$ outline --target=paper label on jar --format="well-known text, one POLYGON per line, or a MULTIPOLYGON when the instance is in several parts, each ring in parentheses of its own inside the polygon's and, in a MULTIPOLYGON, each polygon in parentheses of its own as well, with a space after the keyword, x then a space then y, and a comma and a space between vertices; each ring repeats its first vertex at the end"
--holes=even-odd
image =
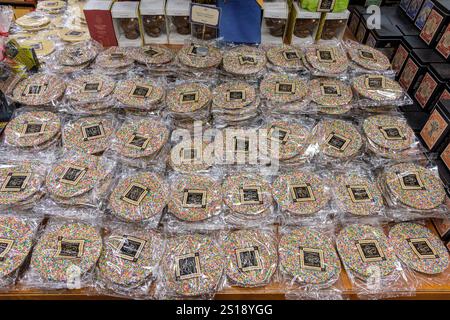
POLYGON ((191 4, 190 17, 191 23, 204 24, 213 27, 218 27, 220 18, 220 8, 213 6, 195 4, 191 4))

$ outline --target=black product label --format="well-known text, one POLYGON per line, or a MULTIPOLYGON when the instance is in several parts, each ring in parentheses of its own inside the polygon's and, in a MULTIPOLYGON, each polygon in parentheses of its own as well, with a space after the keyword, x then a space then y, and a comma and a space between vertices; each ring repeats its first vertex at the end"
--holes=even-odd
POLYGON ((260 256, 258 247, 256 245, 255 247, 251 247, 239 249, 234 250, 236 251, 237 264, 239 269, 245 272, 253 270, 257 270, 262 269, 260 256))
POLYGON ((206 206, 206 199, 207 193, 205 190, 195 189, 185 189, 183 193, 183 207, 200 208, 205 208, 206 206))
POLYGON ((372 262, 386 260, 385 256, 377 240, 360 240, 356 242, 356 243, 359 253, 363 261, 368 262, 372 262))
POLYGON ((39 95, 41 94, 43 90, 43 86, 41 85, 29 85, 27 91, 26 89, 26 94, 29 95, 39 95))
POLYGON ((341 93, 339 85, 329 84, 325 84, 321 83, 320 85, 321 87, 321 91, 322 95, 331 96, 337 96, 341 95, 341 93))
POLYGON ((408 173, 401 175, 400 176, 400 183, 402 188, 406 190, 418 190, 425 189, 425 188, 421 179, 418 173, 414 172, 410 173, 408 173))
POLYGON ((298 51, 284 51, 283 54, 283 56, 287 61, 298 60, 300 59, 300 57, 297 52, 298 51))
POLYGON ((84 55, 83 50, 81 48, 77 48, 75 49, 71 49, 68 53, 68 55, 74 58, 80 57, 84 55))
POLYGON ((203 57, 207 56, 209 51, 208 47, 193 45, 189 48, 188 54, 197 56, 202 57, 203 57))
POLYGON ((7 177, 3 183, 1 189, 2 192, 18 192, 23 191, 26 187, 31 176, 31 173, 24 172, 20 173, 16 172, 17 173, 9 173, 7 177))
POLYGON ((375 57, 373 53, 368 51, 363 50, 359 50, 359 54, 361 58, 367 59, 370 60, 375 60, 375 57))
POLYGON ((139 205, 148 193, 148 188, 141 184, 137 183, 132 183, 125 191, 121 196, 121 200, 134 205, 139 205))
POLYGON ((110 59, 113 60, 119 60, 124 58, 125 57, 123 53, 111 53, 110 55, 110 59))
POLYGON ((184 161, 191 162, 192 160, 199 159, 199 154, 198 149, 194 148, 183 148, 181 151, 181 160, 184 161))
POLYGON ((57 251, 55 257, 59 258, 74 259, 82 257, 83 253, 84 245, 85 240, 81 240, 63 239, 61 236, 58 240, 58 244, 57 251))
POLYGON ((86 92, 99 92, 101 87, 101 83, 99 82, 94 82, 90 83, 88 82, 84 84, 83 91, 86 92))
POLYGON ((253 56, 240 55, 239 57, 239 61, 241 65, 247 65, 245 64, 256 65, 257 63, 257 61, 255 57, 253 56))
POLYGON ((300 247, 300 264, 302 269, 307 269, 319 271, 325 271, 324 257, 323 250, 317 249, 300 247))
POLYGON ((413 239, 407 239, 407 241, 414 253, 421 259, 432 259, 439 258, 439 256, 427 238, 415 238, 413 239))
POLYGON ((133 90, 131 95, 137 97, 146 97, 150 93, 151 89, 150 87, 139 86, 137 84, 133 90))
POLYGON ((124 235, 121 243, 117 250, 117 256, 130 261, 136 262, 145 246, 147 241, 142 239, 137 238, 132 236, 124 235))
POLYGON ((83 140, 87 141, 97 139, 105 136, 103 125, 100 123, 96 123, 98 124, 94 124, 86 125, 81 127, 82 130, 83 140))
POLYGON ((317 11, 320 12, 330 12, 334 9, 335 1, 336 0, 319 0, 319 2, 317 6, 317 11))
POLYGON ((333 50, 327 49, 318 49, 317 52, 317 56, 319 61, 322 62, 333 62, 335 61, 334 52, 333 50))
POLYGON ((245 99, 245 91, 243 90, 229 90, 227 94, 227 101, 244 101, 245 99))
POLYGON ((248 153, 250 149, 250 139, 248 138, 240 138, 236 137, 234 138, 235 144, 234 142, 235 152, 237 152, 248 153))
POLYGON ((262 199, 262 195, 261 188, 258 186, 244 186, 240 188, 240 204, 261 204, 263 203, 262 199))
POLYGON ((332 132, 327 139, 326 142, 329 146, 340 151, 344 151, 347 147, 351 140, 344 137, 333 132, 332 132))
POLYGON ((65 34, 68 36, 79 36, 83 34, 84 34, 84 32, 73 30, 70 31, 65 34))
POLYGON ((283 128, 275 126, 272 126, 269 131, 269 138, 272 140, 277 141, 283 143, 285 143, 288 139, 290 132, 290 130, 288 129, 283 128))
POLYGON ((383 127, 379 127, 379 128, 383 135, 385 139, 390 140, 405 140, 405 138, 401 131, 399 127, 391 127, 381 126, 383 127))
POLYGON ((180 103, 190 103, 197 102, 199 98, 199 94, 198 91, 194 91, 190 92, 180 93, 180 103))
POLYGON ((278 94, 294 94, 295 92, 295 83, 289 82, 277 82, 276 85, 275 92, 278 94))
POLYGON ((151 57, 155 57, 161 54, 162 53, 152 48, 145 50, 144 53, 145 54, 151 57))
POLYGON ((3 261, 6 256, 11 249, 14 243, 14 240, 0 238, 0 262, 3 261))
POLYGON ((42 50, 43 48, 43 46, 41 42, 36 42, 38 43, 34 43, 30 45, 31 48, 35 50, 42 50))
POLYGON ((63 183, 75 185, 80 181, 85 174, 87 170, 86 168, 75 166, 68 166, 70 167, 66 167, 66 169, 60 179, 61 182, 63 183))
POLYGON ((290 191, 292 198, 294 202, 300 202, 315 201, 315 197, 311 188, 310 184, 298 184, 296 185, 291 185, 290 187, 290 191))
POLYGON ((197 252, 192 254, 187 254, 176 258, 176 279, 181 280, 199 277, 201 274, 199 255, 197 252))
POLYGON ((367 187, 368 186, 360 185, 348 185, 347 187, 350 197, 353 202, 362 202, 371 201, 372 197, 367 187))
POLYGON ((137 134, 133 134, 131 138, 128 143, 128 145, 134 148, 145 150, 150 140, 150 138, 142 136, 137 134))
POLYGON ((385 88, 385 81, 386 79, 382 76, 367 76, 365 80, 365 84, 368 89, 376 90, 377 89, 381 89, 385 88))
POLYGON ((23 135, 25 135, 29 136, 42 134, 44 130, 45 126, 45 124, 43 123, 33 123, 29 122, 25 124, 23 132, 23 135))

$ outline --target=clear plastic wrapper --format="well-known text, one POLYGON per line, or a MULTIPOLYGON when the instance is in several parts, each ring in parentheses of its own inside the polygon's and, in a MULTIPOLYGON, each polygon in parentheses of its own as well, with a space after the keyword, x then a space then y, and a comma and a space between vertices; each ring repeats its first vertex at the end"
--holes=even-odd
POLYGON ((315 124, 315 120, 305 117, 294 119, 279 115, 266 118, 266 122, 262 127, 265 131, 266 139, 259 141, 260 145, 260 152, 266 154, 270 159, 275 160, 282 166, 293 166, 307 162, 313 157, 315 152, 314 148, 309 148, 313 137, 311 134, 315 124), (261 145, 265 140, 266 146, 261 145))
POLYGON ((349 84, 345 81, 329 78, 318 78, 310 81, 308 84, 311 96, 312 106, 318 113, 332 115, 336 115, 347 114, 357 106, 357 104, 353 96, 352 90, 349 84))
POLYGON ((0 217, 0 272, 0 291, 9 290, 15 283, 19 275, 19 271, 31 252, 42 218, 34 215, 24 215, 19 212, 11 214, 2 213, 0 217))
POLYGON ((64 74, 68 74, 80 71, 85 69, 93 62, 101 48, 100 44, 92 40, 81 42, 65 45, 62 49, 56 52, 54 56, 54 60, 48 63, 50 70, 56 73, 64 74))
POLYGON ((380 221, 389 219, 386 215, 386 205, 381 191, 379 187, 375 176, 370 168, 370 166, 363 162, 353 162, 346 165, 337 167, 332 169, 334 176, 332 183, 333 205, 338 213, 338 219, 342 221, 357 221, 360 223, 368 217, 370 221, 374 216, 380 221))
POLYGON ((158 117, 148 116, 144 118, 135 116, 127 116, 124 120, 121 126, 115 133, 112 140, 111 147, 105 154, 108 157, 116 158, 118 161, 131 167, 143 168, 151 166, 164 166, 169 149, 168 141, 170 136, 169 125, 158 117))
POLYGON ((112 186, 108 201, 107 212, 116 218, 125 222, 129 222, 140 223, 152 228, 156 228, 161 220, 163 211, 166 206, 169 199, 169 186, 165 179, 165 177, 157 172, 142 171, 123 168, 112 186))
POLYGON ((63 1, 43 0, 45 1, 41 1, 37 4, 36 9, 38 11, 42 11, 49 14, 59 14, 65 11, 67 3, 63 1))
POLYGON ((353 78, 352 85, 353 90, 358 99, 359 106, 363 111, 373 109, 377 109, 377 107, 392 106, 402 106, 412 104, 412 100, 399 84, 399 83, 381 74, 364 74, 353 78))
POLYGON ((398 160, 405 161, 409 159, 414 160, 422 158, 424 160, 426 151, 420 142, 402 114, 398 113, 388 113, 381 115, 373 115, 365 118, 362 124, 363 133, 365 136, 368 150, 371 156, 368 160, 376 166, 391 160, 398 160))
POLYGON ((324 117, 316 126, 313 130, 314 139, 311 148, 314 148, 316 153, 316 159, 320 162, 329 162, 340 161, 341 163, 350 161, 361 158, 365 150, 364 139, 360 132, 359 128, 355 122, 345 120, 329 118, 324 117))
POLYGON ((303 166, 300 168, 291 168, 281 171, 272 183, 272 189, 273 195, 278 205, 278 209, 282 215, 282 223, 288 225, 307 225, 326 224, 330 223, 330 219, 334 214, 331 204, 331 178, 330 173, 322 169, 311 166, 303 166))
POLYGON ((285 45, 284 44, 280 46, 273 46, 265 48, 268 62, 267 67, 271 70, 277 72, 298 73, 302 74, 306 74, 307 70, 303 62, 304 57, 304 53, 299 47, 295 46, 285 45))
POLYGON ((241 79, 245 79, 249 78, 254 79, 263 75, 266 69, 266 65, 267 61, 266 54, 261 48, 245 45, 241 45, 225 49, 223 56, 222 67, 225 76, 234 77, 241 79))
POLYGON ((48 171, 45 182, 48 195, 47 203, 43 204, 43 210, 52 203, 63 206, 76 207, 87 207, 100 208, 104 202, 109 189, 111 185, 114 174, 116 163, 110 159, 103 157, 99 157, 74 151, 63 154, 48 171))
POLYGON ((148 45, 138 48, 134 48, 131 52, 132 57, 137 63, 145 65, 153 73, 161 73, 173 71, 174 67, 174 62, 175 56, 173 51, 167 47, 154 45, 148 45))
POLYGON ((165 83, 161 78, 155 79, 155 80, 143 77, 131 76, 130 78, 119 81, 117 84, 113 95, 116 100, 116 107, 129 111, 148 112, 158 112, 163 106, 165 98, 165 83))
POLYGON ((389 214, 396 220, 402 221, 420 218, 442 218, 448 215, 448 208, 445 203, 447 197, 444 185, 438 174, 437 167, 430 162, 393 162, 377 169, 377 180, 387 202, 389 207, 389 214))
POLYGON ((163 256, 165 248, 165 242, 163 236, 158 232, 145 227, 127 224, 120 224, 116 223, 107 225, 104 240, 102 252, 96 268, 95 277, 95 286, 97 291, 102 294, 139 299, 147 299, 152 297, 151 286, 158 274, 159 263, 163 256))
POLYGON ((132 53, 133 48, 117 47, 111 47, 99 53, 92 67, 93 68, 92 73, 113 76, 122 74, 127 73, 132 69, 134 65, 134 61, 132 53))
POLYGON ((260 116, 260 100, 253 85, 249 83, 241 81, 229 81, 221 84, 214 89, 212 103, 212 113, 214 120, 214 124, 216 127, 239 126, 243 126, 253 121, 257 121, 260 116))
POLYGON ((23 107, 15 110, 12 118, 4 130, 3 135, 3 146, 8 150, 19 150, 24 153, 30 153, 53 150, 60 145, 61 137, 61 120, 59 115, 50 111, 46 111, 41 109, 23 107))
POLYGON ((177 71, 180 72, 180 76, 191 77, 193 75, 197 77, 212 76, 218 76, 215 74, 216 68, 222 63, 222 52, 215 46, 215 42, 210 42, 195 40, 191 41, 187 41, 184 45, 178 52, 176 56, 176 61, 178 66, 177 71))
POLYGON ((49 164, 45 157, 40 158, 19 154, 9 153, 5 155, 0 156, 0 207, 3 211, 8 209, 17 210, 26 210, 30 209, 38 203, 45 194, 44 184, 45 182, 45 177, 49 164))
POLYGON ((172 146, 168 163, 169 167, 178 172, 185 173, 206 172, 214 165, 215 159, 213 151, 210 144, 201 139, 184 139, 172 146))
POLYGON ((308 106, 310 101, 310 93, 306 80, 297 75, 287 74, 269 73, 261 81, 259 89, 261 98, 265 100, 263 106, 267 112, 272 113, 287 114, 285 113, 302 114, 307 113, 309 110, 308 106))
POLYGON ((278 265, 278 254, 275 231, 271 229, 244 229, 240 230, 233 230, 226 233, 223 240, 223 250, 226 258, 225 267, 226 285, 228 286, 245 288, 262 287, 274 282, 278 265))
POLYGON ((402 264, 397 258, 393 249, 384 233, 383 228, 375 221, 370 224, 352 224, 342 228, 337 235, 336 242, 338 252, 346 271, 352 285, 352 288, 360 299, 382 299, 393 298, 403 296, 410 296, 415 294, 415 285, 409 274, 408 270, 403 268, 402 264))
POLYGON ((349 64, 345 50, 339 42, 334 44, 324 44, 310 45, 306 48, 304 61, 305 65, 310 71, 313 76, 332 77, 347 77, 347 72, 349 64))
POLYGON ((167 240, 165 253, 161 262, 161 272, 160 277, 161 281, 158 284, 157 297, 167 299, 202 299, 213 298, 215 293, 221 288, 223 279, 225 264, 225 256, 221 239, 218 233, 194 233, 196 234, 171 235, 167 240))
POLYGON ((343 284, 341 274, 341 264, 334 245, 334 227, 330 226, 317 227, 302 227, 298 228, 284 227, 280 230, 279 253, 279 261, 282 278, 282 284, 286 291, 286 295, 289 299, 304 300, 310 300, 319 299, 324 300, 335 299, 342 299, 343 284))
POLYGON ((389 241, 395 252, 398 258, 406 268, 412 270, 412 277, 416 283, 418 289, 422 287, 447 285, 450 280, 450 276, 448 272, 450 258, 449 253, 444 244, 437 234, 433 233, 423 221, 416 221, 412 222, 405 222, 396 224, 391 227, 389 231, 389 241))
POLYGON ((354 41, 349 40, 342 43, 347 51, 348 56, 350 60, 350 66, 351 72, 355 74, 368 73, 374 73, 383 74, 392 78, 395 76, 395 72, 392 69, 391 64, 389 58, 385 56, 382 52, 376 49, 366 45, 364 45, 354 41))
POLYGON ((44 290, 69 289, 76 289, 93 287, 93 274, 95 266, 100 256, 102 248, 102 241, 100 229, 93 221, 87 220, 65 219, 53 218, 48 221, 46 227, 39 235, 36 246, 34 247, 29 267, 26 272, 20 280, 21 285, 26 288, 38 288, 44 290))
POLYGON ((114 116, 110 115, 104 115, 106 116, 88 117, 79 117, 71 119, 64 124, 62 139, 64 148, 68 150, 74 150, 83 152, 88 154, 95 155, 101 154, 109 148, 112 135, 113 135, 118 124, 114 116))
POLYGON ((63 96, 66 89, 66 85, 64 80, 58 76, 46 73, 37 73, 25 78, 19 82, 17 84, 12 91, 10 97, 13 101, 30 106, 44 106, 44 105, 53 107, 57 106, 58 102, 63 96))
POLYGON ((217 170, 202 174, 184 174, 174 173, 169 176, 168 180, 170 188, 168 207, 168 213, 164 222, 167 229, 171 232, 181 232, 185 230, 217 230, 223 228, 224 224, 223 219, 223 205, 222 174, 217 170))
POLYGON ((263 175, 256 171, 248 168, 249 169, 229 170, 223 180, 222 184, 224 208, 224 219, 226 224, 239 227, 253 227, 266 225, 274 223, 276 219, 276 213, 274 208, 275 202, 272 195, 272 187, 268 177, 263 175))

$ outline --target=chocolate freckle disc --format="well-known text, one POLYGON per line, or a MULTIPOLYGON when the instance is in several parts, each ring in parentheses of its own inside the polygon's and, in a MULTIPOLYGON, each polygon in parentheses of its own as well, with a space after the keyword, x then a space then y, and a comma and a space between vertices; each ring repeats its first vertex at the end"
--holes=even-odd
POLYGON ((313 214, 324 208, 330 200, 330 195, 325 189, 324 183, 318 175, 311 173, 301 171, 297 171, 287 174, 279 175, 272 185, 273 193, 275 199, 282 210, 295 215, 304 215, 313 214))
POLYGON ((173 53, 170 49, 160 46, 144 46, 146 47, 138 48, 132 50, 131 54, 134 60, 140 63, 150 65, 161 65, 166 64, 172 61, 174 57, 173 53))
POLYGON ((172 112, 182 113, 193 112, 197 111, 203 108, 210 102, 211 98, 211 94, 210 90, 206 86, 196 83, 188 83, 184 84, 178 85, 175 88, 169 91, 166 98, 166 102, 168 109, 172 112))
POLYGON ((449 267, 449 254, 442 241, 426 227, 415 223, 406 222, 397 224, 391 228, 389 234, 390 242, 400 260, 409 267, 419 272, 427 274, 438 274, 443 272, 449 267))
POLYGON ((110 197, 109 202, 113 214, 125 221, 134 222, 142 221, 153 217, 161 213, 167 203, 168 197, 168 186, 158 175, 151 173, 140 173, 122 179, 113 190, 110 197))
POLYGON ((115 86, 115 82, 110 78, 106 76, 100 75, 89 74, 77 77, 73 80, 68 83, 66 97, 73 101, 87 103, 92 102, 96 102, 109 96, 113 91, 115 86))
POLYGON ((413 131, 404 118, 386 115, 377 115, 375 116, 371 116, 364 120, 363 129, 367 138, 378 146, 389 150, 400 151, 410 148, 415 136, 413 131))
POLYGON ((154 231, 129 228, 123 228, 125 229, 115 230, 106 238, 102 253, 98 263, 99 276, 115 285, 123 286, 127 288, 132 288, 140 285, 154 275, 155 270, 161 257, 161 253, 163 246, 163 240, 160 234, 154 231))
POLYGON ((261 286, 269 283, 278 265, 278 257, 274 237, 270 233, 259 230, 239 230, 230 232, 226 236, 224 242, 224 252, 227 259, 226 268, 226 274, 232 285, 244 287, 252 287, 261 286))
POLYGON ((386 77, 382 75, 362 75, 353 79, 352 87, 358 94, 365 98, 371 99, 376 101, 385 102, 393 101, 399 99, 404 93, 399 83, 386 77))
POLYGON ((49 104, 59 99, 63 95, 66 88, 64 80, 54 75, 45 74, 39 73, 41 74, 35 74, 19 82, 13 90, 12 95, 13 100, 14 100, 25 105, 36 106, 49 104))
POLYGON ((367 225, 363 225, 353 224, 340 231, 336 240, 337 250, 344 264, 358 276, 364 279, 369 277, 373 274, 375 266, 379 271, 381 276, 384 277, 390 274, 396 270, 396 259, 393 250, 390 246, 387 238, 384 234, 381 228, 374 227, 367 225))
POLYGON ((444 186, 440 178, 424 167, 409 163, 401 163, 387 168, 385 171, 385 182, 388 188, 388 192, 399 201, 409 207, 421 210, 430 210, 435 208, 444 203, 446 194, 444 188, 444 186))
POLYGON ((195 234, 193 235, 185 235, 174 237, 168 240, 166 252, 161 263, 163 274, 164 287, 170 293, 182 296, 199 296, 207 294, 214 294, 218 288, 219 282, 222 277, 225 261, 223 251, 210 235, 195 234))
POLYGON ((96 64, 101 68, 105 68, 105 70, 110 69, 115 69, 128 67, 132 65, 134 61, 130 56, 127 48, 111 47, 105 50, 98 55, 96 60, 96 64))
POLYGON ((241 81, 233 81, 224 83, 216 87, 214 91, 213 104, 218 107, 223 109, 230 110, 238 110, 243 109, 250 104, 255 101, 256 97, 256 93, 255 88, 245 82, 241 81))
POLYGON ((298 48, 294 46, 282 46, 280 47, 273 47, 268 50, 266 54, 269 61, 271 63, 275 66, 283 68, 289 70, 297 70, 305 68, 302 61, 303 56, 303 52, 298 48))
POLYGON ((135 79, 124 80, 118 83, 114 91, 114 97, 128 108, 129 107, 136 108, 140 110, 146 110, 151 111, 157 109, 159 104, 163 101, 165 95, 165 91, 163 87, 152 81, 144 79, 135 78, 135 79))
POLYGON ((180 220, 192 222, 205 220, 219 214, 222 202, 222 189, 220 183, 209 177, 200 175, 184 175, 175 180, 171 186, 170 197, 167 210, 180 220))
POLYGON ((338 74, 342 73, 346 71, 348 66, 348 62, 346 54, 341 48, 328 46, 318 45, 310 46, 306 49, 305 57, 307 61, 313 68, 320 72, 331 74, 338 74))
POLYGON ((4 278, 7 277, 17 270, 23 263, 28 255, 32 247, 34 232, 32 225, 27 220, 12 216, 0 216, 0 249, 1 247, 0 255, 1 259, 0 266, 0 284, 2 284, 4 278))
POLYGON ((352 61, 353 61, 365 69, 379 71, 386 70, 391 66, 389 59, 382 53, 380 51, 368 46, 360 44, 351 45, 348 51, 350 57, 352 61))
POLYGON ((179 51, 177 55, 178 60, 185 66, 193 68, 203 69, 215 67, 221 63, 222 59, 222 55, 220 51, 216 48, 211 46, 205 45, 191 44, 182 47, 179 51))
POLYGON ((313 79, 309 84, 312 100, 316 103, 321 106, 330 107, 334 107, 348 105, 351 101, 353 97, 352 91, 350 86, 341 81, 333 79, 325 78, 313 79))
POLYGON ((300 102, 307 96, 308 90, 307 83, 303 80, 300 77, 286 74, 277 74, 273 73, 264 77, 260 84, 260 95, 270 102, 277 103, 285 103, 300 102))
POLYGON ((256 48, 248 46, 239 46, 227 51, 226 52, 223 57, 223 67, 225 71, 235 75, 252 75, 256 74, 262 70, 265 66, 267 61, 266 56, 263 50, 256 48))
POLYGON ((279 244, 280 264, 280 268, 297 282, 300 283, 320 285, 323 284, 330 286, 338 280, 341 272, 341 265, 338 256, 330 239, 317 231, 303 227, 291 231, 282 235, 279 244))
POLYGON ((82 118, 72 123, 66 125, 63 132, 63 143, 66 148, 71 149, 80 150, 89 154, 96 154, 105 151, 109 146, 111 136, 114 131, 113 122, 111 118, 103 117, 88 117, 86 118, 82 118))
POLYGON ((102 245, 102 239, 96 228, 90 225, 83 223, 68 223, 60 225, 49 225, 44 232, 33 251, 31 262, 31 268, 39 273, 44 281, 59 282, 67 282, 70 274, 70 269, 76 267, 82 277, 94 267, 101 253, 102 245))
POLYGON ((206 151, 208 144, 204 143, 197 145, 194 143, 187 143, 182 141, 171 149, 169 161, 169 165, 176 171, 188 173, 192 173, 209 169, 213 165, 213 160, 214 155, 206 151))

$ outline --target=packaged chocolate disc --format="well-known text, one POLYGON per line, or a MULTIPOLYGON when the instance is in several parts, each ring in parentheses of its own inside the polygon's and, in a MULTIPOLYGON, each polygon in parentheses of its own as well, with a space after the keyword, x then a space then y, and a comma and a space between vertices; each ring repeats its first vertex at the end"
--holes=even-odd
POLYGON ((327 78, 318 78, 310 81, 308 85, 311 95, 311 99, 318 112, 323 114, 334 115, 346 114, 355 107, 355 103, 352 91, 351 86, 345 82, 337 79, 327 78))
POLYGON ((161 219, 163 211, 166 206, 169 199, 169 187, 164 177, 160 174, 155 172, 130 170, 123 168, 113 185, 108 201, 108 212, 112 215, 120 220, 127 222, 131 222, 144 223, 151 227, 156 228, 161 219))
POLYGON ((285 223, 293 225, 305 225, 329 222, 330 217, 333 213, 330 201, 331 199, 330 180, 331 178, 327 172, 323 170, 318 170, 312 167, 306 166, 303 167, 281 171, 272 184, 272 189, 273 195, 283 216, 285 223))
POLYGON ((244 229, 242 230, 234 230, 226 233, 223 240, 223 248, 226 260, 226 267, 225 271, 226 277, 226 285, 237 287, 259 287, 264 286, 272 282, 278 265, 278 255, 275 235, 272 229, 244 229))
POLYGON ((179 65, 179 71, 184 72, 188 76, 189 74, 199 76, 213 76, 215 72, 215 68, 222 62, 222 52, 211 43, 198 41, 192 42, 190 41, 183 46, 178 52, 176 58, 177 62, 179 65))
POLYGON ((378 182, 382 190, 390 208, 392 208, 391 213, 395 219, 406 220, 417 218, 424 218, 441 217, 448 214, 448 209, 445 204, 446 198, 447 197, 443 183, 439 177, 436 167, 430 163, 424 166, 420 164, 412 162, 399 162, 389 165, 385 165, 378 175, 378 182))
POLYGON ((166 250, 161 262, 161 281, 158 286, 158 295, 163 298, 183 298, 198 299, 213 298, 215 293, 221 288, 225 265, 225 256, 222 244, 217 233, 212 233, 208 234, 196 233, 194 234, 186 234, 169 237, 167 241, 166 250))
POLYGON ((42 218, 32 215, 7 214, 3 213, 0 217, 0 271, 0 291, 9 290, 15 284, 21 267, 31 252, 38 229, 42 221, 42 218))
POLYGON ((250 77, 253 79, 261 75, 264 71, 266 66, 267 60, 264 50, 258 48, 244 45, 238 46, 226 50, 223 56, 223 69, 226 75, 240 78, 244 79, 250 77))
POLYGON ((368 299, 379 299, 409 295, 413 294, 414 284, 408 274, 408 270, 404 269, 396 256, 393 248, 381 227, 377 225, 359 224, 353 224, 344 228, 338 233, 336 241, 337 250, 352 284, 353 290, 357 292, 358 297, 368 299))
POLYGON ((185 173, 206 172, 214 165, 215 159, 211 144, 205 142, 199 139, 197 144, 196 140, 189 139, 183 140, 172 146, 172 147, 168 161, 169 166, 175 171, 185 173))
POLYGON ((164 222, 167 228, 172 231, 185 230, 216 230, 222 228, 223 224, 222 200, 223 196, 221 173, 217 171, 200 174, 184 174, 174 173, 169 176, 169 183, 170 189, 168 207, 168 214, 164 222))
POLYGON ((334 245, 334 236, 332 227, 325 227, 305 227, 295 228, 284 227, 281 231, 279 246, 280 269, 286 294, 295 299, 339 299, 343 289, 341 274, 341 264, 334 245))
POLYGON ((164 69, 171 65, 174 59, 174 53, 169 49, 163 46, 150 45, 142 47, 133 49, 131 52, 133 59, 137 62, 145 65, 152 70, 159 70, 164 69))
POLYGON ((64 148, 68 150, 77 150, 88 154, 95 155, 101 154, 109 148, 112 136, 117 126, 117 120, 112 116, 104 115, 106 116, 74 118, 64 124, 62 139, 64 148))
POLYGON ((107 225, 102 252, 97 264, 95 278, 95 285, 98 292, 103 294, 123 296, 123 297, 139 299, 147 299, 151 297, 150 288, 151 284, 157 277, 159 264, 164 254, 164 241, 163 237, 160 233, 142 226, 138 226, 130 224, 122 224, 119 223, 107 225))
POLYGON ((266 54, 268 61, 268 68, 269 68, 275 71, 288 72, 298 72, 305 73, 306 69, 303 62, 304 55, 302 50, 299 47, 286 45, 280 46, 275 46, 267 48, 266 54))
POLYGON ((134 64, 134 60, 132 56, 132 48, 115 47, 111 47, 99 53, 92 67, 93 69, 93 73, 96 74, 108 75, 113 76, 126 73, 130 71, 134 64))
POLYGON ((391 67, 390 59, 380 51, 367 45, 363 45, 354 41, 347 41, 343 44, 351 61, 350 67, 354 73, 369 73, 373 72, 393 76, 395 75, 391 67))
POLYGON ((83 70, 89 66, 96 57, 101 48, 100 44, 92 40, 88 41, 79 42, 74 44, 66 44, 59 50, 55 54, 53 63, 49 63, 48 66, 51 71, 62 74, 68 74, 76 72, 83 70))
POLYGON ((59 219, 55 218, 49 220, 45 228, 39 236, 37 243, 33 250, 29 268, 26 272, 21 280, 21 284, 25 287, 38 288, 43 290, 66 289, 79 289, 93 286, 93 272, 102 250, 102 240, 100 232, 100 228, 91 222, 72 219, 59 219))
POLYGON ((396 106, 400 106, 412 104, 412 100, 399 84, 399 83, 381 74, 363 74, 352 79, 352 87, 358 98, 358 102, 361 109, 364 110, 367 108, 385 106, 391 105, 396 106))
POLYGON ((86 74, 77 74, 73 80, 68 81, 66 93, 65 97, 67 98, 69 104, 84 105, 98 103, 110 103, 115 86, 115 81, 111 78, 100 73, 88 73, 86 74))
POLYGON ((311 45, 306 48, 305 57, 305 64, 309 69, 312 75, 316 76, 333 77, 345 77, 346 75, 349 63, 347 57, 345 50, 339 45, 333 45, 335 46, 321 44, 319 45, 311 45))

